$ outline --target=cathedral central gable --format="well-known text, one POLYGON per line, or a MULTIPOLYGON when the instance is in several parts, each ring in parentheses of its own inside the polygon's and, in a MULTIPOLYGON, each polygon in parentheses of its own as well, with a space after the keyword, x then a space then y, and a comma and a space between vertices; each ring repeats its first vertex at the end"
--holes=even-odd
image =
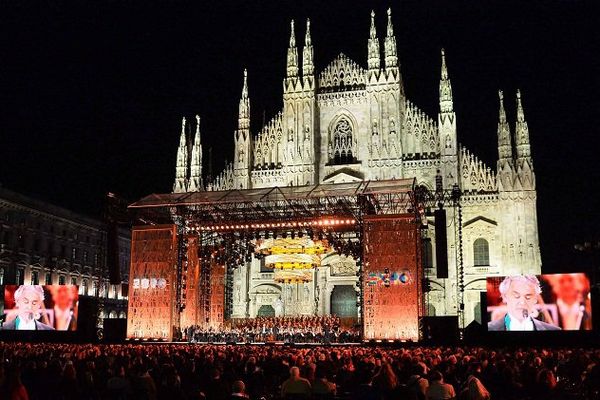
POLYGON ((340 53, 321 73, 319 77, 319 85, 320 89, 328 92, 338 90, 342 91, 351 90, 364 89, 366 85, 366 70, 359 65, 344 54, 340 53))

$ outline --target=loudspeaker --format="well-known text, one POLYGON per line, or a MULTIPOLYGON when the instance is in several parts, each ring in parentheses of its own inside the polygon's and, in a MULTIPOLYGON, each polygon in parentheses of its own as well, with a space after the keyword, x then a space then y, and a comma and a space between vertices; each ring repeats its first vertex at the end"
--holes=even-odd
POLYGON ((121 283, 119 259, 118 227, 116 223, 112 222, 113 223, 109 223, 107 233, 107 261, 109 274, 110 284, 117 284, 121 283))
POLYGON ((80 341, 85 342, 93 342, 97 341, 97 320, 99 308, 98 305, 98 299, 96 298, 85 296, 79 296, 77 326, 77 335, 80 341))
POLYGON ((448 266, 447 243, 446 218, 446 211, 443 209, 438 209, 434 211, 435 225, 436 262, 437 278, 448 278, 448 266))
POLYGON ((448 344, 457 343, 459 338, 458 320, 458 316, 435 316, 431 317, 422 317, 423 339, 429 343, 442 344, 448 344))
POLYGON ((106 318, 103 320, 104 334, 104 341, 110 343, 117 343, 125 341, 126 334, 127 320, 123 318, 106 318))

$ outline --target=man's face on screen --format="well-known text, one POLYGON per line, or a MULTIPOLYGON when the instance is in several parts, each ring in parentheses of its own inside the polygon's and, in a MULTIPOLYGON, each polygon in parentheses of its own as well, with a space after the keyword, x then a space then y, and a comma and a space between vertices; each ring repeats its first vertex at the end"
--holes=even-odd
POLYGON ((506 294, 504 299, 507 305, 508 312, 511 317, 521 321, 525 320, 525 315, 531 314, 537 301, 536 288, 534 284, 521 281, 512 281, 506 294))
POLYGON ((19 299, 16 304, 19 311, 19 318, 26 320, 36 319, 38 315, 39 317, 39 312, 42 306, 42 301, 39 295, 33 291, 25 290, 19 299))

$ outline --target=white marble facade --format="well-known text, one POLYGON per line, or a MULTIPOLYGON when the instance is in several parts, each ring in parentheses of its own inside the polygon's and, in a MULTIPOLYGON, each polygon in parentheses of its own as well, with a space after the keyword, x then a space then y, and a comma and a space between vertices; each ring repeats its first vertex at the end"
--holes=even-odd
POLYGON ((272 306, 276 316, 331 315, 331 296, 335 287, 349 285, 355 288, 357 279, 356 275, 357 267, 353 259, 335 254, 323 257, 322 266, 312 270, 312 281, 305 283, 280 283, 274 282, 274 274, 270 272, 261 272, 260 261, 255 259, 250 263, 239 266, 234 273, 232 318, 252 318, 257 316, 262 306, 272 306))
MULTIPOLYGON (((536 186, 527 125, 519 92, 516 97, 517 121, 511 125, 506 119, 503 95, 500 91, 500 104, 498 119, 497 136, 492 132, 480 132, 498 144, 496 168, 488 166, 459 142, 451 86, 445 55, 442 49, 438 115, 431 117, 408 99, 404 91, 391 14, 388 9, 386 31, 381 40, 375 27, 375 15, 371 13, 371 29, 366 33, 366 59, 355 61, 341 53, 318 73, 313 62, 313 45, 308 20, 305 27, 302 48, 297 43, 295 29, 292 21, 283 88, 283 108, 256 134, 250 133, 250 103, 248 75, 245 70, 235 141, 234 159, 217 178, 206 186, 205 190, 224 190, 415 177, 418 184, 435 189, 435 178, 439 170, 446 190, 457 184, 462 192, 462 241, 464 276, 464 293, 459 290, 457 231, 455 209, 448 209, 448 245, 449 279, 435 279, 435 264, 427 271, 432 280, 432 291, 426 296, 430 315, 457 315, 460 303, 464 302, 465 325, 476 317, 480 291, 485 289, 485 276, 519 273, 540 273, 541 264, 537 227, 536 186)), ((300 289, 281 287, 254 265, 238 268, 235 279, 234 316, 254 316, 260 307, 281 298, 284 305, 277 308, 280 313, 313 314, 327 313, 330 290, 337 284, 354 284, 355 273, 343 278, 332 276, 327 266, 314 271, 314 282, 300 289), (308 300, 304 301, 307 288, 308 300)), ((200 168, 202 155, 198 118, 192 150, 187 148, 185 121, 178 155, 174 192, 203 190, 200 168)), ((436 233, 430 228, 429 237, 434 238, 436 233)))

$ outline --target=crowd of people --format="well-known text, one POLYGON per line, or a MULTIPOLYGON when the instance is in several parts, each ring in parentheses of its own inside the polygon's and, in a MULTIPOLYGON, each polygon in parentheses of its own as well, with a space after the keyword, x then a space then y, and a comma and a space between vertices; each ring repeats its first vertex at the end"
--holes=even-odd
POLYGON ((353 346, 313 346, 309 347, 199 344, 117 344, 113 345, 0 343, 0 397, 10 399, 193 399, 385 399, 532 399, 596 399, 600 392, 600 349, 552 349, 548 348, 498 349, 471 347, 424 347, 414 346, 402 348, 353 346))
POLYGON ((270 317, 260 317, 248 319, 240 319, 232 321, 228 326, 217 329, 205 328, 198 326, 192 326, 185 329, 184 333, 187 340, 193 343, 245 343, 268 342, 301 343, 356 343, 360 341, 360 329, 353 327, 346 327, 342 325, 339 317, 331 315, 327 316, 270 317))

